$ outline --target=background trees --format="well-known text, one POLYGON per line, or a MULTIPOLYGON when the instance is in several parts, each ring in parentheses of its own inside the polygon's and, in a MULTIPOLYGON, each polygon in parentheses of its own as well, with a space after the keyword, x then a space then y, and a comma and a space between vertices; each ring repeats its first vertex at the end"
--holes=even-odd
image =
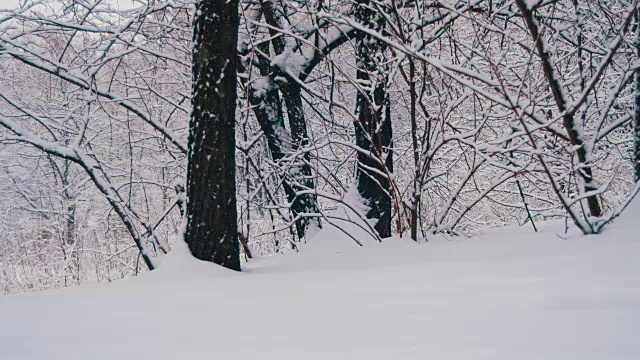
MULTIPOLYGON (((223 225, 232 229, 235 220, 246 249, 262 255, 295 248, 298 242, 312 237, 316 227, 335 221, 337 207, 357 209, 373 239, 396 234, 422 240, 438 234, 451 235, 479 227, 554 218, 570 219, 583 233, 595 233, 618 214, 637 191, 638 135, 638 1, 521 1, 517 0, 357 1, 350 3, 249 0, 238 3, 237 99, 221 107, 236 119, 235 136, 230 128, 212 127, 210 135, 195 131, 189 144, 215 144, 190 164, 204 167, 209 159, 222 160, 235 139, 235 170, 213 171, 209 177, 189 177, 185 188, 193 188, 193 181, 234 184, 237 201, 230 202, 223 225), (235 203, 238 217, 230 215, 235 203)), ((1 235, 4 270, 15 280, 19 263, 23 273, 46 278, 33 287, 61 286, 63 277, 72 282, 103 281, 139 271, 138 258, 152 268, 157 257, 168 251, 178 232, 187 172, 189 114, 193 111, 192 121, 211 109, 192 107, 197 101, 213 107, 217 102, 191 97, 192 31, 192 2, 143 1, 124 11, 101 1, 26 3, 19 11, 2 13, 0 47, 0 157, 3 218, 0 226, 24 222, 19 238, 1 235), (57 237, 50 237, 43 231, 56 228, 57 237)), ((11 290, 28 287, 12 280, 11 290)), ((221 36, 226 47, 237 41, 221 36)), ((207 214, 186 206, 191 215, 207 214)), ((205 92, 199 95, 218 98, 219 93, 205 92)), ((225 80, 235 72, 225 68, 225 80)))

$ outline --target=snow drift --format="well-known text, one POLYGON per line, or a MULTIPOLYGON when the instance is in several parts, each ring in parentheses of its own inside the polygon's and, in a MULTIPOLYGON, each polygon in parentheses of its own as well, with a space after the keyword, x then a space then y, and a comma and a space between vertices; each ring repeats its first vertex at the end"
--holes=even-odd
POLYGON ((492 228, 469 238, 439 239, 420 245, 396 237, 380 243, 364 239, 365 234, 357 234, 366 244, 360 247, 334 227, 326 227, 298 253, 263 258, 245 265, 245 273, 237 273, 189 258, 185 249, 178 248, 157 271, 131 279, 106 285, 59 290, 0 298, 0 359, 404 359, 560 359, 639 359, 640 349, 636 344, 640 321, 640 248, 637 232, 640 202, 636 200, 625 214, 599 236, 563 235, 563 223, 545 223, 537 234, 527 227, 492 228))

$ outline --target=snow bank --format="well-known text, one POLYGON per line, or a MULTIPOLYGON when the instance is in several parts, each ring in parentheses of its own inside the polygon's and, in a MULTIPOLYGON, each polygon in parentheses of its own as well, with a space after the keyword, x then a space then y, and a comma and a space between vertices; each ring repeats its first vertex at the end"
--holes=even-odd
POLYGON ((397 238, 378 243, 371 240, 362 248, 333 228, 325 228, 299 252, 263 259, 248 264, 246 273, 235 273, 188 258, 184 248, 178 251, 157 271, 117 283, 0 298, 0 359, 436 359, 575 360, 598 359, 640 359, 636 336, 640 322, 640 244, 638 236, 639 200, 602 235, 561 238, 562 224, 541 224, 541 233, 533 233, 529 227, 490 229, 470 238, 439 239, 419 245, 397 238))

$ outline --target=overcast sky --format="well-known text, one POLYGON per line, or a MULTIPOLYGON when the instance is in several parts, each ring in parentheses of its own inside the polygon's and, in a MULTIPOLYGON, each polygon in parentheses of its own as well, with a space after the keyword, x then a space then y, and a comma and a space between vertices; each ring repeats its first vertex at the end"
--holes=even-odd
POLYGON ((7 9, 14 8, 18 6, 18 0, 0 0, 0 9, 7 9))

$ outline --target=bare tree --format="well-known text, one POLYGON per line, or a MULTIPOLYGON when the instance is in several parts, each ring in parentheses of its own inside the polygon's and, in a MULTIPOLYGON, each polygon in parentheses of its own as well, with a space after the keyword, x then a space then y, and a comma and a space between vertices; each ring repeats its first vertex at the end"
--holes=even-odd
MULTIPOLYGON (((357 79, 363 90, 357 92, 356 111, 358 118, 354 123, 356 145, 366 151, 357 153, 358 164, 357 173, 357 190, 367 210, 366 214, 367 218, 376 219, 375 229, 382 238, 391 236, 392 200, 392 195, 389 178, 385 172, 393 172, 392 131, 390 102, 387 93, 387 79, 381 70, 384 66, 384 52, 386 47, 384 42, 374 38, 365 32, 358 32, 356 38, 356 55, 357 79)), ((357 1, 353 17, 365 27, 378 31, 382 31, 384 19, 380 12, 375 10, 373 4, 367 0, 357 1)))
POLYGON ((185 240, 194 256, 200 259, 213 262, 234 270, 240 270, 239 245, 237 227, 235 159, 235 125, 237 73, 237 48, 239 17, 237 1, 215 0, 205 0, 196 4, 194 23, 193 80, 192 113, 190 123, 187 181, 186 224, 185 240))

